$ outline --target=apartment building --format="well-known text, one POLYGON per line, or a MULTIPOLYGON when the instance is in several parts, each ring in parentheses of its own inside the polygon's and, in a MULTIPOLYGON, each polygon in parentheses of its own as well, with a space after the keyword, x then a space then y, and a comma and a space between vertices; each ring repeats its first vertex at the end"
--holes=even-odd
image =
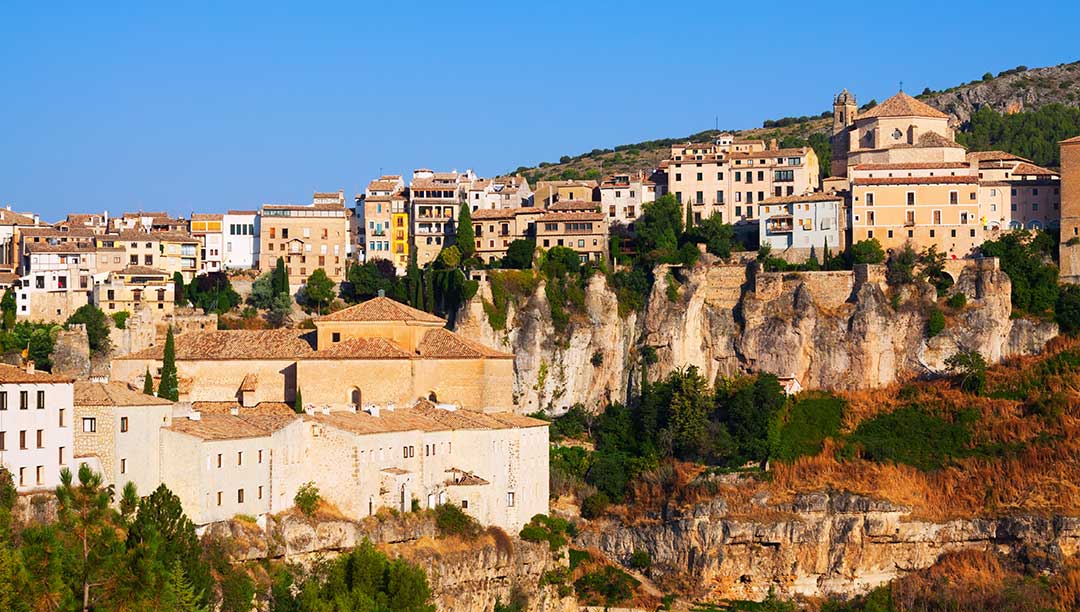
POLYGON ((768 198, 759 203, 759 246, 768 245, 775 254, 794 262, 804 262, 813 251, 820 262, 826 245, 834 254, 846 249, 846 195, 842 193, 816 193, 768 198))
POLYGON ((102 475, 105 482, 119 492, 130 482, 134 484, 139 495, 147 495, 161 483, 161 430, 171 425, 173 402, 137 391, 120 382, 99 382, 75 381, 73 392, 73 422, 77 424, 73 447, 76 463, 85 463, 102 475))
POLYGON ((223 246, 222 264, 225 269, 232 270, 243 270, 255 268, 259 261, 259 253, 260 243, 259 238, 260 218, 257 211, 237 210, 229 210, 223 216, 222 220, 224 245, 223 246))
POLYGON ((609 231, 603 213, 585 211, 553 212, 549 211, 535 220, 537 246, 546 250, 559 246, 570 248, 578 253, 583 263, 590 262, 601 263, 604 259, 604 255, 607 251, 609 231))
POLYGON ((35 370, 33 362, 27 362, 23 368, 0 363, 0 464, 12 474, 17 492, 44 491, 53 489, 60 484, 60 472, 63 467, 71 468, 73 461, 73 379, 35 370))
POLYGON ((535 207, 514 208, 479 210, 472 214, 472 218, 476 243, 476 255, 487 264, 504 258, 511 242, 521 239, 536 240, 536 220, 549 212, 535 207))
POLYGON ((1043 229, 1059 227, 1061 216, 1061 181, 1058 173, 1036 165, 1025 159, 1002 151, 969 152, 965 158, 977 172, 980 183, 980 221, 987 230, 1014 229, 1043 229))
POLYGON ((164 212, 132 212, 124 213, 119 217, 111 218, 109 230, 113 232, 132 231, 153 232, 188 232, 188 221, 182 218, 175 218, 164 212))
POLYGON ((356 201, 355 228, 354 238, 357 248, 353 250, 359 255, 361 260, 384 259, 394 263, 399 272, 403 272, 408 265, 409 251, 409 209, 403 178, 399 175, 384 175, 378 179, 371 181, 363 193, 357 196, 356 201))
POLYGON ((259 251, 259 270, 273 270, 279 257, 284 259, 291 286, 302 285, 315 269, 322 268, 331 280, 339 283, 345 276, 348 245, 349 220, 346 209, 342 203, 314 203, 310 205, 264 205, 260 212, 259 251))
POLYGON ((852 188, 851 218, 853 243, 875 237, 885 249, 901 247, 909 241, 917 251, 935 245, 939 251, 953 258, 968 256, 983 240, 983 225, 980 221, 979 179, 967 164, 938 163, 862 164, 849 168, 852 188))
POLYGON ((522 207, 529 205, 532 197, 532 192, 526 179, 520 176, 510 176, 490 179, 478 179, 471 184, 466 193, 466 199, 472 211, 522 207))
POLYGON ((15 283, 17 315, 20 319, 63 322, 79 307, 89 303, 93 282, 97 252, 92 242, 24 242, 21 269, 23 274, 15 283))
POLYGON ((142 311, 148 311, 152 319, 159 321, 171 316, 175 313, 175 285, 172 275, 158 268, 135 265, 129 265, 121 270, 109 272, 105 278, 94 283, 91 295, 93 303, 108 315, 125 311, 132 314, 142 311))
POLYGON ((108 212, 106 211, 101 214, 91 213, 70 213, 66 216, 65 220, 54 224, 54 227, 62 231, 69 231, 72 229, 77 229, 88 230, 93 233, 105 233, 109 231, 109 219, 108 212))
POLYGON ((631 229, 635 220, 642 214, 644 204, 655 201, 657 194, 656 184, 642 171, 638 172, 608 175, 600 182, 599 189, 601 205, 600 209, 608 223, 620 223, 627 226, 631 229))
POLYGON ((560 181, 538 181, 536 189, 533 195, 533 205, 542 208, 547 208, 561 200, 572 200, 599 201, 600 197, 598 182, 593 180, 562 180, 560 181))
POLYGON ((148 232, 140 230, 123 230, 116 236, 116 243, 122 246, 126 252, 128 266, 143 266, 163 270, 171 276, 179 271, 186 282, 190 282, 201 270, 201 241, 186 231, 158 231, 148 232))
POLYGON ((470 170, 460 174, 456 171, 448 172, 434 172, 429 169, 417 169, 413 173, 409 188, 409 195, 412 218, 413 246, 416 250, 417 264, 422 266, 434 260, 443 247, 451 241, 456 234, 455 227, 460 206, 466 199, 467 194, 472 185, 479 178, 470 170))
POLYGON ((1059 261, 1060 260, 1061 280, 1065 282, 1080 283, 1080 135, 1060 142, 1061 166, 1061 213, 1059 261))
POLYGON ((225 238, 224 233, 224 215, 211 213, 192 213, 190 221, 190 234, 200 242, 199 251, 199 273, 205 273, 222 271, 224 267, 223 255, 225 238))
POLYGON ((757 218, 755 204, 767 198, 800 195, 817 189, 820 185, 818 158, 811 147, 780 149, 775 140, 767 144, 760 140, 738 140, 727 134, 721 134, 715 141, 708 143, 691 143, 672 145, 668 167, 668 189, 682 205, 690 208, 694 224, 718 213, 724 222, 732 224, 757 218))
POLYGON ((0 209, 0 272, 13 273, 17 272, 20 261, 20 250, 21 236, 24 231, 41 228, 42 225, 38 216, 20 213, 12 211, 10 206, 0 209))

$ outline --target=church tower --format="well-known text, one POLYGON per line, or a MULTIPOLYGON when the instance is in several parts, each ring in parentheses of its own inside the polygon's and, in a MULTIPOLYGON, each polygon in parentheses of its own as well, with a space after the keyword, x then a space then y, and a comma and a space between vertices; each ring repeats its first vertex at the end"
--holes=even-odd
POLYGON ((836 134, 852 124, 857 113, 857 103, 854 95, 849 92, 845 89, 834 98, 833 111, 833 120, 832 133, 836 134))

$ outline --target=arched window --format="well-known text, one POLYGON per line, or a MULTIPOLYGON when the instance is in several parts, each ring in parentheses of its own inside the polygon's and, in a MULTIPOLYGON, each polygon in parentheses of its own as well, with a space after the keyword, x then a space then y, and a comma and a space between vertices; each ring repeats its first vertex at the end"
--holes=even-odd
POLYGON ((361 392, 358 387, 353 387, 351 391, 349 400, 352 405, 359 411, 363 408, 361 404, 361 392))

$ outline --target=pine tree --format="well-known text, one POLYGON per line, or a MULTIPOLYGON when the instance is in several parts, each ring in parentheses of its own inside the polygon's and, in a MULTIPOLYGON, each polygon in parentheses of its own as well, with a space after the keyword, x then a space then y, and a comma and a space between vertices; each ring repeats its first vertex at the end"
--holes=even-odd
POLYGON ((293 407, 294 411, 298 414, 303 414, 304 411, 301 387, 297 387, 297 391, 293 407))
POLYGON ((150 372, 148 366, 144 378, 143 393, 151 396, 155 394, 154 389, 154 383, 153 378, 150 372))
POLYGON ((165 593, 164 597, 165 609, 169 612, 207 612, 209 608, 201 604, 202 596, 193 588, 188 579, 181 563, 178 559, 172 564, 165 587, 165 593))
POLYGON ((461 253, 461 258, 463 263, 472 258, 475 253, 475 235, 471 217, 471 212, 468 203, 462 203, 459 212, 457 223, 455 243, 461 253))
POLYGON ((164 349, 163 362, 157 396, 174 401, 178 401, 179 397, 177 372, 175 360, 175 341, 172 326, 168 328, 164 349))

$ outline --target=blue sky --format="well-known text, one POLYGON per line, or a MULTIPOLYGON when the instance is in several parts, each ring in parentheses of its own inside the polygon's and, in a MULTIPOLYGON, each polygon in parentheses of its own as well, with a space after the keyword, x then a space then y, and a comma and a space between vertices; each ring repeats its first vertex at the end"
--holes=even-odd
POLYGON ((828 110, 833 93, 846 86, 863 101, 892 95, 902 79, 908 92, 944 87, 1022 64, 1033 67, 1080 60, 1074 25, 1080 22, 1080 2, 989 2, 928 8, 900 3, 835 3, 843 12, 828 14, 825 3, 678 2, 664 3, 436 3, 362 2, 273 4, 268 2, 92 3, 0 2, 0 202, 56 220, 70 211, 168 210, 175 213, 256 207, 265 202, 308 202, 314 190, 357 192, 378 173, 407 173, 416 167, 473 169, 486 176, 592 149, 655 138, 683 136, 718 124, 731 129, 759 126, 763 119, 828 110))

